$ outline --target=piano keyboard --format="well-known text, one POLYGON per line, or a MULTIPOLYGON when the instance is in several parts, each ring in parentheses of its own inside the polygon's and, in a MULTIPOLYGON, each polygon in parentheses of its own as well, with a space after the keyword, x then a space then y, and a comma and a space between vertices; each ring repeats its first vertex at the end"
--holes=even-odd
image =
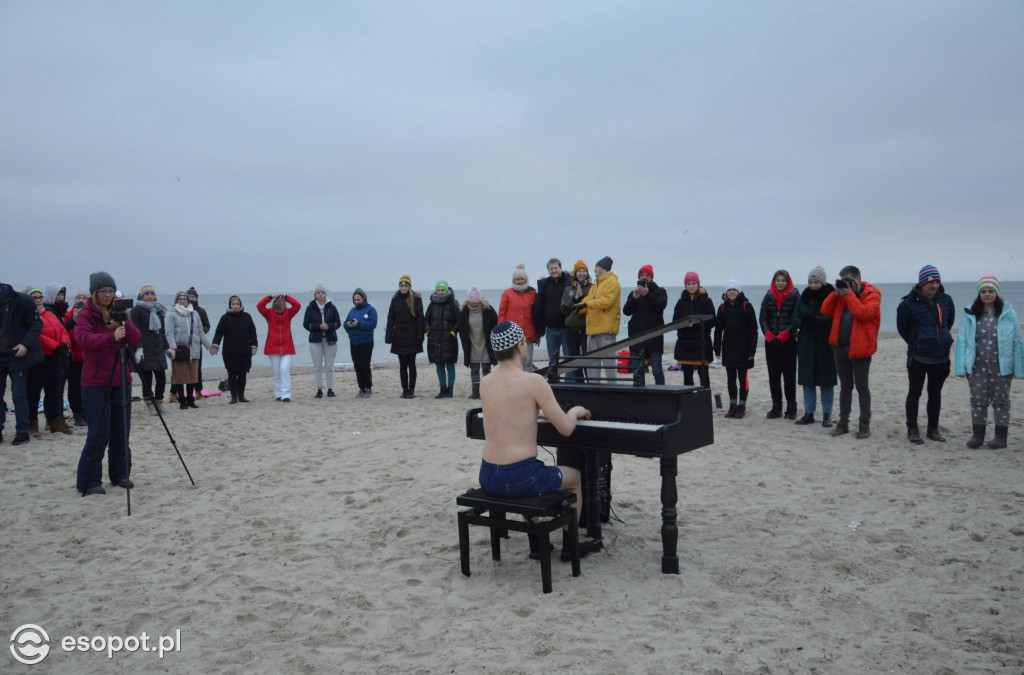
MULTIPOLYGON (((665 425, 595 420, 589 420, 579 419, 576 424, 578 428, 607 429, 623 430, 645 432, 655 432, 661 429, 665 425)), ((550 421, 541 417, 538 421, 538 425, 551 425, 550 421)), ((476 416, 482 420, 484 415, 480 413, 476 416)))

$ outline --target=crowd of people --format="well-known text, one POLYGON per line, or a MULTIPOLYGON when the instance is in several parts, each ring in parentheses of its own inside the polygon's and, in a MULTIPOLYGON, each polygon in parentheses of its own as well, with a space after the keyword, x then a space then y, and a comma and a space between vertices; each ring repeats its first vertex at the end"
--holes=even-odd
MULTIPOLYGON (((64 413, 65 387, 74 427, 88 427, 77 483, 82 493, 103 492, 98 468, 106 447, 112 484, 130 486, 131 456, 126 441, 130 425, 131 377, 124 378, 128 391, 122 393, 122 363, 139 374, 148 413, 165 413, 166 371, 171 369, 169 400, 183 410, 195 409, 203 391, 202 352, 223 353, 231 404, 246 403, 246 379, 259 346, 256 325, 237 294, 232 296, 210 339, 211 323, 194 287, 176 292, 170 309, 160 302, 153 285, 142 285, 129 312, 116 310, 117 287, 109 273, 97 272, 69 304, 65 287, 56 282, 19 291, 0 284, 0 390, 4 414, 0 429, 2 443, 8 379, 15 408, 15 446, 41 434, 37 411, 42 396, 46 425, 51 433, 73 434, 64 413)), ((729 402, 725 418, 742 419, 746 414, 750 373, 762 337, 772 404, 766 418, 813 424, 820 397, 823 426, 834 436, 850 433, 853 392, 859 401, 856 438, 869 438, 871 417, 870 366, 879 335, 881 294, 854 266, 845 266, 832 284, 822 266, 811 269, 802 293, 787 270, 776 270, 758 308, 747 298, 739 281, 731 278, 717 307, 694 271, 687 272, 670 320, 698 316, 704 319, 677 331, 672 369, 682 370, 685 384, 710 387, 709 367, 716 358, 725 367, 729 402), (839 383, 839 415, 833 424, 834 388, 839 383), (802 387, 803 415, 798 417, 797 384, 802 387)), ((511 321, 523 332, 523 371, 535 371, 533 348, 545 338, 549 363, 601 349, 617 342, 623 314, 629 337, 663 326, 670 299, 649 264, 638 269, 635 286, 624 291, 607 255, 590 267, 580 259, 568 273, 556 257, 547 261, 547 274, 532 287, 524 264, 516 266, 496 308, 472 285, 460 304, 446 280, 436 282, 426 304, 408 274, 401 276, 387 311, 384 339, 398 359, 403 399, 416 398, 416 357, 425 351, 436 372, 439 398, 452 398, 459 355, 470 372, 471 400, 480 398, 481 379, 498 363, 490 338, 493 327, 511 321)), ((958 341, 950 333, 957 312, 935 266, 925 265, 897 310, 897 329, 907 343, 906 437, 913 444, 944 441, 939 426, 942 385, 952 371, 970 381, 973 429, 968 447, 979 448, 985 441, 989 406, 993 409, 995 432, 987 447, 1007 447, 1010 380, 1024 377, 1024 352, 1019 321, 1013 307, 1001 297, 997 278, 982 277, 975 300, 965 309, 958 341), (926 428, 922 436, 917 416, 921 394, 926 394, 926 428)), ((356 288, 344 319, 322 285, 316 287, 302 317, 313 365, 316 398, 335 397, 334 365, 340 328, 347 332, 360 398, 373 397, 371 362, 378 316, 362 288, 356 288)), ((290 361, 295 349, 290 322, 303 309, 300 301, 287 294, 267 294, 256 305, 268 328, 263 348, 272 368, 275 401, 292 400, 290 361)), ((567 382, 607 382, 616 380, 616 358, 604 355, 564 374, 567 382)), ((665 384, 663 334, 629 347, 638 361, 650 364, 655 385, 665 384)))

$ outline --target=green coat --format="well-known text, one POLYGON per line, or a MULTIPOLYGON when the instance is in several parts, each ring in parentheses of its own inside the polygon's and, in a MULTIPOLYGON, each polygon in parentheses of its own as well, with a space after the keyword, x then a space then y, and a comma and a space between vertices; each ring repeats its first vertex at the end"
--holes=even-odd
POLYGON ((832 317, 821 314, 821 302, 835 289, 827 284, 817 292, 805 288, 793 314, 793 324, 798 327, 797 340, 798 368, 798 383, 803 386, 834 387, 837 383, 837 375, 832 346, 829 345, 829 337, 832 325, 832 317))

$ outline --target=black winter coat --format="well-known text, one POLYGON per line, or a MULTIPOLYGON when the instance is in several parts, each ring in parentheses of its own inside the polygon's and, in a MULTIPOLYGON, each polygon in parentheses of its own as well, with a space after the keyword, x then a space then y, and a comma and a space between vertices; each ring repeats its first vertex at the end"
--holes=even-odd
POLYGON ((460 312, 453 293, 448 292, 442 301, 435 301, 433 294, 424 315, 427 337, 427 355, 430 363, 441 364, 457 363, 458 357, 458 333, 460 312))
POLYGON ((138 364, 138 371, 152 371, 165 370, 169 367, 165 352, 169 347, 164 330, 165 326, 165 317, 160 315, 160 330, 157 332, 149 329, 149 323, 151 310, 145 307, 135 306, 130 311, 131 321, 139 328, 141 335, 141 346, 143 350, 143 359, 138 364))
POLYGON ((908 357, 922 356, 947 359, 954 341, 950 331, 955 319, 955 307, 953 301, 944 291, 941 283, 934 297, 930 300, 921 293, 919 285, 914 287, 910 293, 902 298, 897 310, 897 324, 898 332, 908 345, 908 357))
MULTIPOLYGON (((469 323, 469 316, 471 312, 468 304, 464 304, 461 311, 458 331, 462 347, 465 367, 469 367, 472 353, 472 346, 469 323)), ((484 334, 484 341, 489 358, 492 365, 498 364, 490 342, 490 333, 497 323, 497 311, 488 304, 482 307, 482 326, 484 334)))
POLYGON ((407 297, 400 292, 396 292, 392 298, 389 308, 385 334, 385 343, 392 345, 390 351, 395 354, 402 355, 416 354, 423 352, 423 341, 425 332, 424 315, 422 299, 420 294, 410 291, 414 298, 414 312, 410 313, 407 303, 407 297))
POLYGON ((309 333, 308 343, 321 343, 325 336, 329 344, 334 344, 338 342, 337 331, 342 325, 340 313, 331 301, 326 302, 322 313, 314 299, 307 306, 304 315, 303 326, 309 333), (327 324, 328 328, 325 332, 320 327, 321 322, 327 324))
POLYGON ((224 343, 222 353, 225 359, 243 359, 248 356, 251 360, 253 346, 258 348, 258 340, 256 328, 252 317, 245 311, 232 313, 228 311, 221 317, 216 328, 212 344, 220 345, 222 338, 224 343))
POLYGON ((560 329, 565 327, 565 316, 561 308, 561 299, 572 278, 570 274, 563 271, 560 279, 556 280, 548 276, 537 281, 537 293, 534 304, 534 327, 537 338, 543 337, 547 328, 560 329))
POLYGON ((703 287, 699 287, 697 295, 692 297, 685 289, 674 307, 672 322, 694 315, 710 315, 709 319, 700 324, 678 330, 673 359, 680 362, 698 363, 704 365, 709 364, 713 357, 713 343, 711 332, 716 323, 714 304, 703 287))
POLYGON ((800 293, 793 287, 785 297, 780 308, 769 288, 762 301, 759 316, 759 322, 762 333, 770 332, 777 336, 785 329, 794 338, 797 326, 793 325, 793 316, 800 298, 800 293))
MULTIPOLYGON (((652 281, 648 283, 648 295, 634 299, 632 291, 628 295, 622 313, 631 317, 627 325, 628 336, 632 336, 657 327, 664 325, 664 312, 668 302, 666 290, 652 281)), ((636 354, 643 350, 649 353, 664 353, 664 334, 630 347, 630 352, 636 354)))
POLYGON ((718 308, 714 333, 714 350, 716 355, 720 355, 723 365, 734 368, 751 368, 754 363, 753 358, 756 353, 758 338, 758 322, 755 312, 743 293, 740 293, 734 302, 729 302, 723 294, 723 302, 718 308))

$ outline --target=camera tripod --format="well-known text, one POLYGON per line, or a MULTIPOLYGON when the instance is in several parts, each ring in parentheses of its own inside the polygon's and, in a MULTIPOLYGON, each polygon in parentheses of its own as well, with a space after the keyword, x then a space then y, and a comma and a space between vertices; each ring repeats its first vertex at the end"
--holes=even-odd
MULTIPOLYGON (((119 484, 126 489, 127 516, 131 515, 130 495, 132 484, 129 476, 131 463, 129 442, 130 436, 129 414, 131 401, 128 395, 128 389, 131 384, 128 363, 135 363, 128 345, 123 343, 113 348, 117 351, 117 357, 111 368, 104 404, 97 429, 102 430, 109 409, 114 387, 114 378, 120 364, 120 398, 121 422, 124 435, 124 441, 122 450, 124 468, 126 475, 122 476, 119 484)), ((150 400, 157 412, 166 433, 191 483, 195 485, 194 481, 159 408, 153 400, 153 394, 151 390, 145 399, 150 400)), ((93 447, 86 473, 87 478, 92 473, 97 461, 102 461, 102 455, 98 450, 102 434, 98 432, 93 442, 93 447)), ((107 443, 113 440, 112 428, 107 443)), ((84 490, 80 492, 83 497, 88 493, 84 490)), ((110 446, 109 451, 114 451, 110 446)))

